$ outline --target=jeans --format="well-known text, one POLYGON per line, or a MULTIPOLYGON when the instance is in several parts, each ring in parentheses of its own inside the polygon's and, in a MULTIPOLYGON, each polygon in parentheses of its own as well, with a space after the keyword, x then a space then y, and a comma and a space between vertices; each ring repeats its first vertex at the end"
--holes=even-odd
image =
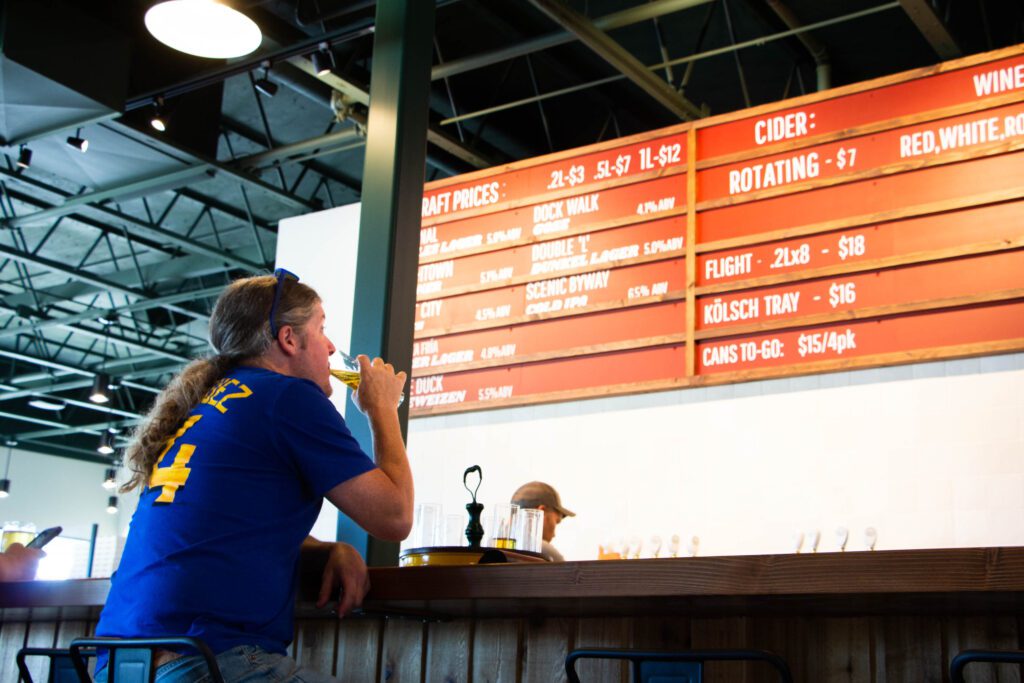
MULTIPOLYGON (((239 646, 218 654, 216 659, 224 680, 228 683, 340 683, 340 679, 301 667, 292 659, 284 655, 269 653, 257 647, 249 646, 239 646)), ((204 659, 199 655, 179 657, 157 668, 155 683, 207 683, 211 680, 204 659)), ((96 683, 107 683, 107 668, 96 675, 96 683)))

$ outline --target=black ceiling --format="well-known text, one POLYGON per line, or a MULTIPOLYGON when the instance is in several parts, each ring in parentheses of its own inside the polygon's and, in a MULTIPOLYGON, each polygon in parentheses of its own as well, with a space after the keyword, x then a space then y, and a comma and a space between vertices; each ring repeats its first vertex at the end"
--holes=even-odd
MULTIPOLYGON (((0 47, 0 316, 0 433, 30 450, 95 460, 99 434, 110 425, 124 434, 185 359, 205 353, 205 318, 218 289, 237 275, 272 267, 277 220, 304 212, 359 201, 363 164, 363 127, 373 62, 373 2, 350 0, 251 0, 243 5, 265 32, 259 52, 232 63, 185 57, 155 42, 142 27, 146 2, 122 0, 6 0, 0 47), (307 55, 324 35, 332 42, 337 68, 322 80, 313 76, 307 55), (88 403, 87 394, 97 372, 113 375, 114 399, 107 408, 88 403), (271 57, 269 78, 280 87, 274 97, 255 91, 262 56, 271 57), (169 118, 167 133, 157 133, 147 125, 159 97, 169 118), (64 143, 79 127, 92 146, 84 155, 64 143), (32 151, 32 165, 24 171, 16 163, 22 144, 32 151), (28 404, 39 397, 65 406, 57 412, 28 404)), ((574 0, 566 4, 584 25, 596 26, 645 66, 678 62, 652 70, 698 113, 718 114, 815 91, 820 77, 835 87, 1024 41, 1024 5, 1017 0, 574 0)), ((680 117, 542 10, 557 0, 440 0, 437 5, 427 180, 679 123, 680 117)))

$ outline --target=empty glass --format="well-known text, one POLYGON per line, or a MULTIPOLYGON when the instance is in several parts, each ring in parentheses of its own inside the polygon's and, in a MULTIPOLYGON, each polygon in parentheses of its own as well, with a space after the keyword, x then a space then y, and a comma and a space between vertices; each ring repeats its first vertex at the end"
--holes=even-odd
POLYGON ((517 530, 516 537, 517 543, 516 548, 520 550, 540 553, 543 535, 544 515, 543 510, 532 508, 518 510, 517 516, 517 530))
POLYGON ((442 506, 437 503, 417 503, 415 508, 413 529, 410 535, 411 548, 433 547, 439 545, 439 531, 441 522, 442 506))
POLYGON ((468 524, 468 517, 464 514, 454 514, 450 513, 445 516, 443 545, 449 547, 458 547, 467 545, 468 542, 465 536, 465 531, 468 524))

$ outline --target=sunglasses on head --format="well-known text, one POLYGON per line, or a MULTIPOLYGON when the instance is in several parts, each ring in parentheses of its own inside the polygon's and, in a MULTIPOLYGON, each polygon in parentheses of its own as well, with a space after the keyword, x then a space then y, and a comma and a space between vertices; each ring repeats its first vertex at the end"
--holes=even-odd
POLYGON ((299 276, 283 268, 277 268, 273 274, 276 280, 273 300, 269 315, 269 324, 272 337, 276 339, 278 330, 275 320, 278 306, 283 288, 283 284, 286 280, 294 282, 299 282, 299 276))

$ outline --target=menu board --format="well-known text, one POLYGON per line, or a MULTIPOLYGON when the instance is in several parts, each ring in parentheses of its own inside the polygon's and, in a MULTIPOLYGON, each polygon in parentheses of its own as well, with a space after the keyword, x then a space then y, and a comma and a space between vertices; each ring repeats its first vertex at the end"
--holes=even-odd
POLYGON ((424 191, 410 405, 413 416, 650 391, 1024 350, 1024 45, 901 74, 431 183, 424 191))

